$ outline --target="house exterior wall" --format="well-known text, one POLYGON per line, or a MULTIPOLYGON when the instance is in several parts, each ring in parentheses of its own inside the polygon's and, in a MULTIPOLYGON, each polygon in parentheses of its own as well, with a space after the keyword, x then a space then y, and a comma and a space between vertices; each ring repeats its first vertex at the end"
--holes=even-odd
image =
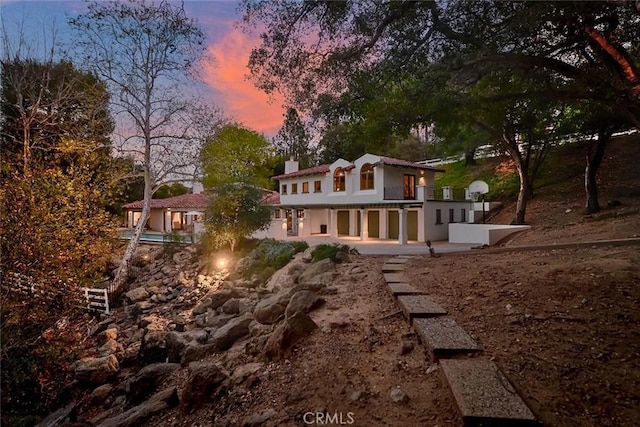
POLYGON ((461 219, 463 209, 468 213, 472 203, 465 201, 430 201, 426 203, 429 209, 424 209, 424 241, 429 240, 433 241, 444 240, 448 239, 449 223, 454 223, 467 222, 467 219, 461 219), (450 221, 449 209, 453 209, 454 215, 454 221, 450 221), (440 221, 437 221, 437 212, 440 211, 440 221))
POLYGON ((163 223, 164 225, 163 219, 164 217, 162 209, 151 209, 151 210, 148 222, 149 229, 156 231, 163 231, 163 223))

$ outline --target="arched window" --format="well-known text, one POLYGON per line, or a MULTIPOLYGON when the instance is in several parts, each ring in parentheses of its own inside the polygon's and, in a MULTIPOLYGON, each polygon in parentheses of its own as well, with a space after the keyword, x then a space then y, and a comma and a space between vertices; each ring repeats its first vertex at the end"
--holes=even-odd
POLYGON ((360 190, 369 190, 374 189, 374 174, 373 165, 367 163, 362 166, 360 174, 360 190))
POLYGON ((344 192, 345 190, 345 172, 343 168, 336 168, 334 172, 334 177, 333 181, 334 183, 334 187, 333 185, 334 192, 344 192))

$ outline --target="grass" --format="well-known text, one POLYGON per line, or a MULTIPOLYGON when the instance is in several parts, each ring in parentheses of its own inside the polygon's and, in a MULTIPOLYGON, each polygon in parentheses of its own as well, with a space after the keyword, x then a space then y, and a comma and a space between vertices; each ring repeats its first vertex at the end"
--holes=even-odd
POLYGON ((489 200, 507 199, 516 197, 518 192, 519 186, 518 176, 510 161, 505 158, 491 158, 489 159, 479 159, 476 165, 465 165, 464 161, 438 166, 446 171, 445 173, 436 175, 436 179, 435 183, 436 187, 449 186, 456 188, 467 188, 472 181, 479 180, 485 181, 489 186, 489 194, 485 197, 489 200))

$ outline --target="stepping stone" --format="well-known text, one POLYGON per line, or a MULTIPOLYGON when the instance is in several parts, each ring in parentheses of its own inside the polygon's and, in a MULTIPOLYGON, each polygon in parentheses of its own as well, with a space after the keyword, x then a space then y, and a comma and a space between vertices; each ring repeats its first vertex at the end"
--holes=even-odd
POLYGON ((471 359, 441 359, 440 364, 445 380, 449 386, 463 419, 464 426, 516 426, 540 426, 532 413, 505 376, 494 363, 486 359, 473 358, 471 359))
POLYGON ((389 264, 387 263, 382 265, 382 272, 395 272, 404 271, 405 267, 404 265, 400 264, 389 264))
POLYGON ((386 261, 386 264, 402 264, 406 263, 409 259, 410 258, 401 258, 395 257, 397 258, 392 258, 386 261))
POLYGON ((407 283, 388 283, 387 286, 390 292, 393 296, 406 295, 413 295, 424 294, 424 292, 417 289, 411 285, 407 283))
POLYGON ((431 318, 413 319, 413 325, 414 329, 434 356, 452 355, 458 353, 468 353, 481 351, 481 347, 460 327, 454 319, 446 317, 440 317, 436 318, 431 318))
POLYGON ((399 273, 386 273, 382 275, 384 276, 384 278, 387 283, 406 283, 407 281, 406 277, 403 274, 399 273))
POLYGON ((406 317, 411 321, 415 318, 422 318, 443 315, 447 314, 446 310, 433 301, 428 295, 401 295, 396 298, 399 304, 406 317))

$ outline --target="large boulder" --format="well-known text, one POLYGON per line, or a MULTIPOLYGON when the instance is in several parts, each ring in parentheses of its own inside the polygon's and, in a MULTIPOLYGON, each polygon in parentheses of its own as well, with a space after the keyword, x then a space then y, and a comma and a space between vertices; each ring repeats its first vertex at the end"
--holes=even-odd
POLYGON ((102 345, 111 340, 116 340, 118 335, 118 329, 113 327, 111 327, 97 334, 96 337, 99 345, 102 345))
POLYGON ((313 284, 315 283, 327 285, 333 282, 338 273, 336 270, 335 264, 331 259, 327 258, 311 265, 298 277, 298 283, 308 283, 313 284))
POLYGON ((141 402, 150 395, 165 378, 181 366, 175 363, 158 363, 145 366, 132 377, 128 379, 125 385, 125 389, 129 403, 136 404, 141 402))
POLYGON ((258 302, 253 311, 254 318, 259 322, 263 324, 273 324, 278 322, 284 315, 289 298, 290 297, 287 292, 277 294, 273 295, 258 302))
POLYGON ((279 325, 269 337, 263 349, 263 356, 268 360, 277 360, 288 356, 293 345, 318 328, 317 324, 306 313, 298 312, 287 318, 281 325, 279 325))
POLYGON ((168 358, 168 351, 166 339, 167 333, 166 331, 152 330, 148 330, 142 340, 140 351, 140 356, 144 364, 163 362, 168 358))
POLYGON ((244 293, 235 288, 214 290, 207 293, 200 303, 197 304, 192 310, 193 314, 196 315, 204 313, 210 308, 214 310, 220 307, 232 298, 245 297, 244 293))
POLYGON ((187 332, 182 332, 172 331, 167 334, 166 338, 168 357, 168 361, 175 363, 180 362, 187 347, 206 343, 208 339, 208 333, 204 330, 195 330, 187 332))
POLYGON ((249 313, 248 313, 240 317, 235 318, 230 321, 224 326, 218 329, 210 340, 217 350, 225 350, 229 348, 239 339, 249 334, 249 325, 253 320, 253 316, 249 313))
POLYGON ((115 355, 111 354, 112 355, 95 358, 84 358, 78 361, 75 368, 75 374, 77 379, 81 382, 96 384, 103 384, 118 373, 120 369, 118 361, 115 355))
POLYGON ((135 406, 124 412, 114 417, 105 419, 97 424, 97 427, 135 427, 145 424, 143 423, 154 415, 178 404, 177 387, 170 387, 156 394, 146 401, 139 405, 135 406))
POLYGON ((189 364, 189 375, 181 395, 181 401, 182 411, 187 412, 199 408, 207 401, 213 398, 220 387, 228 377, 219 366, 213 363, 199 362, 193 362, 189 364))
POLYGON ((139 287, 127 292, 125 295, 127 298, 131 303, 135 303, 146 300, 148 299, 150 295, 144 287, 139 287))
POLYGON ((300 290, 293 295, 286 308, 285 315, 288 318, 298 312, 304 313, 308 313, 325 302, 325 300, 312 291, 306 290, 300 290))

